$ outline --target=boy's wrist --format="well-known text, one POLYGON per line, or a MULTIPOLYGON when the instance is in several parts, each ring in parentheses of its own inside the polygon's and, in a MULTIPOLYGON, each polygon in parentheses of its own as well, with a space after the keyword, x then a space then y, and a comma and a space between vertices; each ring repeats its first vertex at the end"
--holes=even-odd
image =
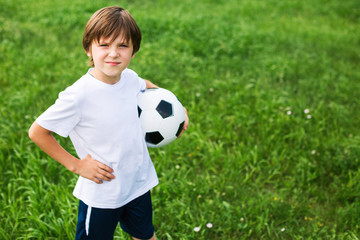
POLYGON ((80 160, 77 158, 73 157, 73 159, 72 159, 67 167, 68 170, 74 173, 80 175, 78 174, 79 170, 79 166, 80 160))

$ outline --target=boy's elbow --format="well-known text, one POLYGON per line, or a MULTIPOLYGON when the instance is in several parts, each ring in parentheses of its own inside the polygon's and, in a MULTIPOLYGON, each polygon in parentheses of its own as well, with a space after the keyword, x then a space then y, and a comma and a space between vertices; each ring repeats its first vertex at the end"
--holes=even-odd
POLYGON ((34 122, 30 128, 29 127, 28 134, 29 137, 33 142, 35 137, 34 130, 34 126, 33 128, 34 124, 34 122))
POLYGON ((43 133, 42 130, 43 128, 35 122, 31 125, 31 126, 28 131, 28 135, 31 140, 35 142, 36 142, 37 137, 43 133))

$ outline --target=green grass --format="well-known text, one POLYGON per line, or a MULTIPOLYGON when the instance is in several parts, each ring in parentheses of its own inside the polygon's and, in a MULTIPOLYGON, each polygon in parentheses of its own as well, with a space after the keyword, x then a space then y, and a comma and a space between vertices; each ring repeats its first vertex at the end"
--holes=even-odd
MULTIPOLYGON (((0 239, 74 239, 78 201, 71 195, 77 177, 41 151, 27 138, 27 130, 36 117, 55 101, 57 94, 87 71, 87 57, 81 46, 83 29, 88 19, 94 11, 104 6, 120 4, 131 12, 144 33, 140 51, 133 60, 130 67, 143 77, 174 92, 188 109, 191 121, 190 128, 181 139, 163 148, 150 150, 161 183, 153 189, 154 222, 158 239, 360 239, 360 114, 358 110, 360 103, 360 1, 288 0, 168 1, 86 1, 76 0, 12 1, 0 0, 0 164, 1 168, 0 195, 0 239), (212 228, 206 227, 207 223, 212 223, 212 228), (197 233, 194 227, 201 227, 197 233)), ((71 142, 59 137, 58 141, 74 154, 71 142)), ((128 239, 118 228, 115 239, 128 239)))

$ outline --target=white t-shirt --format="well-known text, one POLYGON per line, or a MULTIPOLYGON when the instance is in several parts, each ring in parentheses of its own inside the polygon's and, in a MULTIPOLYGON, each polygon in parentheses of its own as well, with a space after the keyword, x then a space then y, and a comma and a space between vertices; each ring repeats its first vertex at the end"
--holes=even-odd
POLYGON ((158 179, 145 142, 138 116, 137 103, 137 95, 146 88, 145 81, 139 77, 135 72, 126 68, 122 73, 120 81, 113 85, 107 84, 96 79, 88 73, 83 76, 72 85, 61 92, 54 105, 49 108, 35 121, 41 126, 64 137, 70 136, 72 142, 78 155, 82 160, 88 153, 95 159, 111 167, 114 171, 115 179, 98 184, 80 176, 75 187, 73 194, 89 206, 99 208, 117 208, 122 206, 145 193, 158 184, 158 179))

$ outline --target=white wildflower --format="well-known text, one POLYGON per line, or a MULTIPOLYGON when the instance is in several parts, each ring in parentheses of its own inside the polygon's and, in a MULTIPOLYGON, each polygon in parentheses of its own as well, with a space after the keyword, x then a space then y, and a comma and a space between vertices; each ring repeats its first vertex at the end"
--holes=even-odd
POLYGON ((311 119, 313 117, 311 115, 307 115, 307 119, 311 119))
POLYGON ((208 228, 212 228, 213 226, 213 224, 211 223, 207 223, 206 226, 208 228))
POLYGON ((195 227, 194 230, 195 232, 199 232, 201 228, 200 225, 199 227, 195 227))
POLYGON ((307 114, 311 111, 309 109, 305 109, 304 112, 306 114, 307 114))
POLYGON ((287 111, 287 115, 291 115, 293 113, 290 111, 291 110, 287 111))
POLYGON ((282 227, 281 232, 283 232, 287 229, 283 228, 282 227))

